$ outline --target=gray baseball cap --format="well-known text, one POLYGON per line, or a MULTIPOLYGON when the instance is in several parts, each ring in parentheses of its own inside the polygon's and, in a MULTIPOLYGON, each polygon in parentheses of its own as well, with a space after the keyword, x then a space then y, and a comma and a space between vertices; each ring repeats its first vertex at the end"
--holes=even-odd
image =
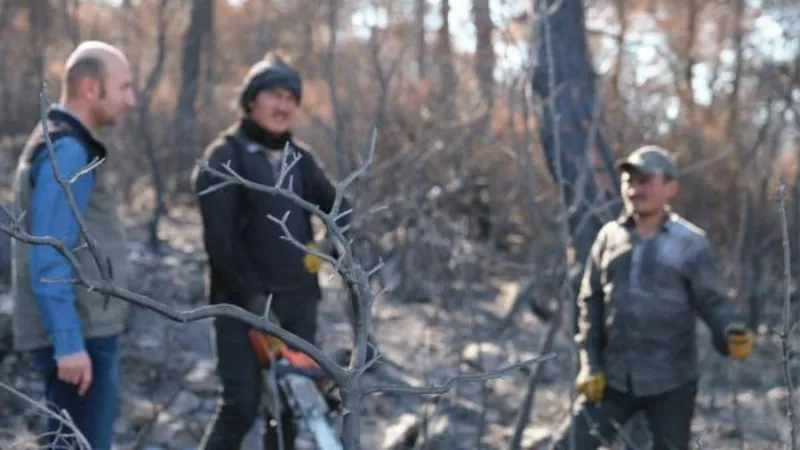
POLYGON ((645 174, 652 175, 659 173, 663 173, 667 178, 673 179, 677 179, 679 175, 677 163, 671 153, 664 148, 656 145, 647 145, 637 149, 627 157, 617 161, 616 166, 618 170, 623 171, 634 170, 645 174))

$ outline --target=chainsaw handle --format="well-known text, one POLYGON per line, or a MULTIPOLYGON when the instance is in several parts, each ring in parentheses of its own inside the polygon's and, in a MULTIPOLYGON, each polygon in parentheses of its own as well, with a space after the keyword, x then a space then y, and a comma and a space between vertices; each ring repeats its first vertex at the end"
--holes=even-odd
POLYGON ((269 366, 273 366, 278 376, 290 373, 296 374, 310 378, 330 381, 330 376, 323 370, 316 365, 316 363, 312 366, 298 366, 294 360, 299 356, 303 359, 309 358, 304 354, 290 349, 276 337, 267 335, 260 331, 255 329, 249 329, 248 334, 251 345, 261 365, 265 367, 269 366), (276 360, 284 362, 280 364, 270 364, 276 360))
POLYGON ((262 366, 269 365, 274 358, 279 355, 280 351, 279 345, 279 341, 273 337, 267 335, 256 329, 250 329, 248 332, 248 338, 252 348, 259 362, 262 366))
POLYGON ((318 367, 296 367, 290 364, 278 364, 271 370, 275 370, 277 376, 280 377, 289 374, 297 374, 308 378, 329 380, 329 376, 325 371, 318 367))

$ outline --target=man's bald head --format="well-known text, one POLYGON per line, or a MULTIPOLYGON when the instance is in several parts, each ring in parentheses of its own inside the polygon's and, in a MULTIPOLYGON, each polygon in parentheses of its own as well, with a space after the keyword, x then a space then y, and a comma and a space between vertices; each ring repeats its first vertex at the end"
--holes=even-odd
POLYGON ((129 63, 122 51, 111 45, 101 41, 85 41, 76 47, 67 59, 65 66, 66 75, 64 79, 63 88, 68 98, 73 98, 78 92, 80 83, 88 77, 99 82, 101 87, 101 99, 105 92, 104 75, 109 68, 128 67, 129 63))
POLYGON ((95 128, 116 123, 135 106, 135 95, 130 68, 127 58, 118 48, 100 41, 85 41, 76 47, 66 61, 62 90, 62 101, 86 123, 95 128))

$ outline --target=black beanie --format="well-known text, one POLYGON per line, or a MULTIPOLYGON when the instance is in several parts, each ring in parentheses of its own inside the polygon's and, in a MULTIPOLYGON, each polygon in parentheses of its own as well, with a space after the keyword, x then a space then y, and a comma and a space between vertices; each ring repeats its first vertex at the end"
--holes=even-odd
POLYGON ((254 100, 259 91, 267 89, 280 88, 286 89, 293 93, 299 105, 301 101, 302 95, 302 80, 298 72, 279 58, 273 58, 262 60, 253 65, 245 77, 240 93, 239 100, 239 105, 243 111, 249 112, 249 103, 254 100))

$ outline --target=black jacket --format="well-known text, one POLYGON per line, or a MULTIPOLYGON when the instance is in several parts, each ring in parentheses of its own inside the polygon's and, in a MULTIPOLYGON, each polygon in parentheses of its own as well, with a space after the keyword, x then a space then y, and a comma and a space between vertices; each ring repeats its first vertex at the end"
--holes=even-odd
MULTIPOLYGON (((203 223, 204 243, 208 258, 208 283, 211 303, 226 302, 244 307, 258 293, 293 294, 312 300, 320 299, 320 290, 316 274, 308 273, 303 264, 304 252, 284 238, 284 230, 268 216, 281 220, 286 216, 286 225, 293 236, 303 244, 313 240, 311 214, 286 197, 248 188, 239 184, 226 186, 198 196, 198 201, 203 223)), ((226 173, 225 164, 248 181, 271 186, 275 184, 277 174, 261 145, 247 139, 237 124, 226 130, 205 149, 203 157, 211 167, 226 173)), ((293 140, 290 148, 301 156, 286 179, 284 187, 291 185, 294 192, 327 213, 332 209, 336 191, 308 147, 293 140)), ((207 171, 197 170, 194 177, 195 194, 199 193, 224 181, 207 171)), ((350 205, 344 200, 340 211, 346 211, 350 205)))

